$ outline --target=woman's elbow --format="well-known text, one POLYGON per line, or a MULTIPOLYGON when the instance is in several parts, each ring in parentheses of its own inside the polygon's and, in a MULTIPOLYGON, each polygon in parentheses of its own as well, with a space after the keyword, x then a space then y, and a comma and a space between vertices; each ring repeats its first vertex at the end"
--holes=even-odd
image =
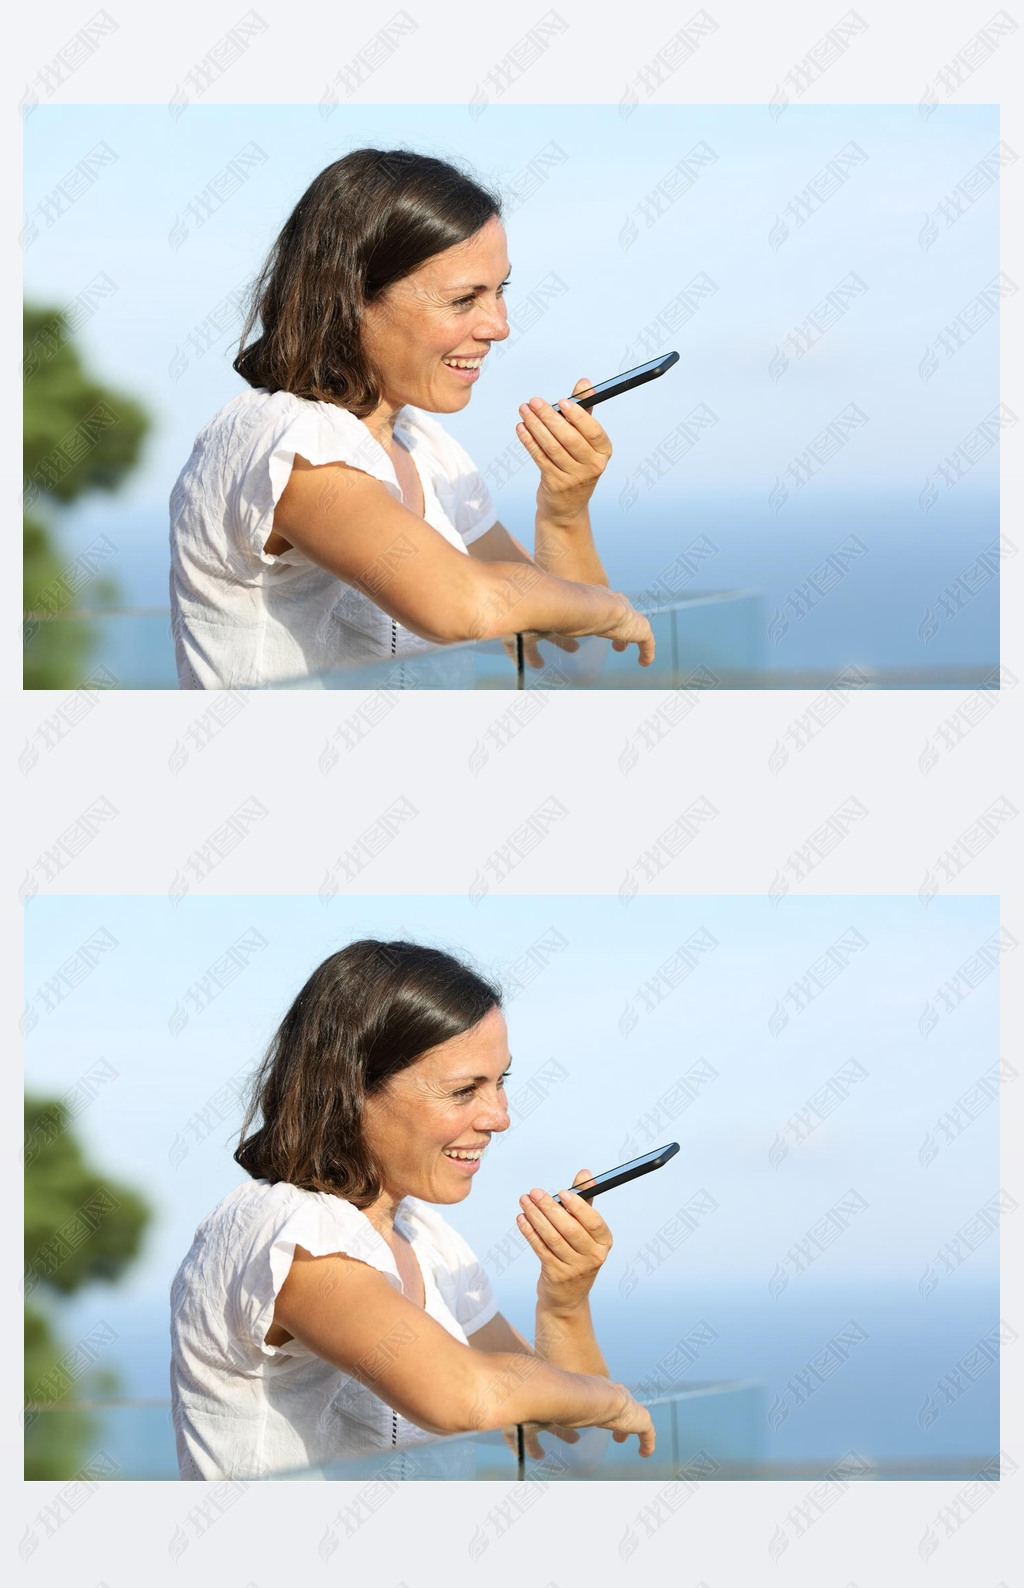
POLYGON ((474 622, 475 610, 467 604, 453 602, 444 604, 428 613, 391 612, 405 628, 429 644, 442 645, 489 637, 478 630, 474 622))
POLYGON ((432 1429, 442 1434, 475 1433, 502 1426, 502 1421, 496 1388, 490 1373, 482 1369, 485 1365, 473 1362, 465 1376, 449 1382, 442 1395, 432 1394, 430 1404, 423 1409, 432 1429))
POLYGON ((463 1345, 456 1360, 446 1358, 435 1364, 427 1373, 393 1382, 390 1395, 386 1384, 378 1384, 378 1393, 405 1418, 431 1435, 440 1436, 477 1431, 486 1426, 498 1426, 496 1422, 486 1423, 488 1376, 483 1358, 479 1363, 474 1359, 480 1354, 463 1345))

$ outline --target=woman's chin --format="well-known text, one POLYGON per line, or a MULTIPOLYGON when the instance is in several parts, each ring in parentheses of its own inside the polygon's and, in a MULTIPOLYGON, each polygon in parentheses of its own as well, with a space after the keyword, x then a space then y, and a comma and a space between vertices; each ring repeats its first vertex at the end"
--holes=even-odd
POLYGON ((428 401, 417 401, 412 404, 426 411, 436 413, 452 413, 459 412, 467 406, 471 398, 473 390, 473 384, 463 384, 453 381, 451 390, 438 391, 435 387, 431 392, 428 401))

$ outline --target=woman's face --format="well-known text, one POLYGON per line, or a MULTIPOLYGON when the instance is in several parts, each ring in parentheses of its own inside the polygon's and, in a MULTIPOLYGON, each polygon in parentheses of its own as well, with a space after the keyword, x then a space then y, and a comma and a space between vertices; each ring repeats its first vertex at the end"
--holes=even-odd
POLYGON ((484 1160, 460 1161, 450 1154, 453 1148, 475 1153, 486 1147, 492 1135, 509 1127, 503 1079, 510 1063, 505 1020, 496 1007, 468 1031, 436 1047, 391 1078, 384 1090, 367 1098, 363 1128, 367 1143, 385 1168, 385 1193, 397 1200, 408 1194, 439 1205, 459 1202, 468 1195, 474 1178, 484 1160))
POLYGON ((435 255, 392 286, 363 312, 363 342, 365 351, 382 376, 384 405, 396 409, 406 402, 429 412, 452 413, 466 407, 479 373, 452 367, 445 359, 477 360, 487 355, 491 343, 509 336, 503 290, 509 269, 504 228, 494 216, 478 232, 464 242, 435 255))

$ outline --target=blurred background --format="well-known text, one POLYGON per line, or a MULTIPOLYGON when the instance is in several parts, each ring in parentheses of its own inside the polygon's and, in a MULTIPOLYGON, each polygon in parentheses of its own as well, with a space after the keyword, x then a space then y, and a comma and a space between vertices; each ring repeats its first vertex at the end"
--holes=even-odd
POLYGON ((825 1470, 853 1452, 880 1476, 948 1476, 977 1471, 998 1452, 998 1343, 1016 1338, 999 1320, 998 1220, 1016 1204, 999 1190, 998 1089, 1017 1077, 998 1052, 998 962, 1016 941, 999 927, 996 898, 729 898, 358 898, 86 898, 31 898, 26 942, 27 1470, 31 1477, 68 1477, 102 1449, 123 1479, 176 1477, 168 1382, 168 1287, 201 1219, 244 1177, 232 1161, 247 1079, 298 988, 322 958, 359 936, 406 937, 453 951, 503 983, 510 1038, 510 1130, 494 1140, 467 1199, 446 1212, 485 1264, 505 1315, 532 1338, 537 1263, 515 1225, 519 1194, 537 1185, 560 1190, 583 1167, 599 1172, 676 1139, 682 1150, 664 1169, 606 1194, 599 1205, 616 1241, 592 1294, 595 1325, 612 1373, 649 1399, 672 1387, 715 1389, 698 1443, 724 1461, 759 1462, 762 1475, 784 1477, 825 1470))
POLYGON ((731 593, 711 614, 712 633, 682 625, 680 671, 708 662, 726 684, 827 685, 853 664, 871 684, 992 687, 998 662, 998 439, 1014 416, 998 412, 998 308, 1018 288, 998 271, 998 108, 985 106, 865 107, 590 106, 317 106, 109 106, 36 106, 26 123, 26 682, 29 687, 175 687, 167 614, 167 497, 201 427, 243 387, 232 371, 248 284, 311 177, 352 148, 403 146, 463 163, 504 196, 511 265, 509 340, 495 347, 469 408, 447 422, 487 477, 503 522, 531 546, 536 471, 514 435, 518 403, 535 394, 563 397, 581 374, 596 382, 676 347, 682 361, 659 382, 627 394, 599 410, 616 452, 591 505, 596 536, 611 582, 650 609, 731 593))

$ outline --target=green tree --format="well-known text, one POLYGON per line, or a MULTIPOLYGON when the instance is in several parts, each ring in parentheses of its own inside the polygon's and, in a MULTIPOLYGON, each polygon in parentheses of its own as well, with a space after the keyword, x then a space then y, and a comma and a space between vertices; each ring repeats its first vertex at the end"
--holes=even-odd
POLYGON ((27 688, 74 687, 83 681, 85 661, 95 645, 95 635, 85 621, 49 621, 31 615, 73 612, 78 590, 89 583, 93 599, 111 600, 115 587, 107 578, 93 576, 111 550, 100 545, 92 556, 69 566, 47 521, 55 507, 69 504, 91 490, 115 491, 135 466, 151 420, 138 402, 99 383, 85 368, 72 342, 66 315, 56 308, 24 307, 24 534, 25 684, 27 688))
MULTIPOLYGON (((81 1368, 93 1352, 69 1350, 57 1339, 51 1315, 55 1300, 96 1281, 115 1282, 137 1255, 152 1211, 138 1192, 98 1172, 86 1159, 69 1126, 69 1112, 62 1102, 28 1097, 25 1112, 25 1400, 29 1407, 72 1401, 101 1390, 108 1393, 116 1386, 116 1374, 81 1368)), ((65 1479, 77 1472, 96 1425, 87 1413, 75 1411, 27 1411, 25 1422, 25 1477, 29 1479, 65 1479)))

